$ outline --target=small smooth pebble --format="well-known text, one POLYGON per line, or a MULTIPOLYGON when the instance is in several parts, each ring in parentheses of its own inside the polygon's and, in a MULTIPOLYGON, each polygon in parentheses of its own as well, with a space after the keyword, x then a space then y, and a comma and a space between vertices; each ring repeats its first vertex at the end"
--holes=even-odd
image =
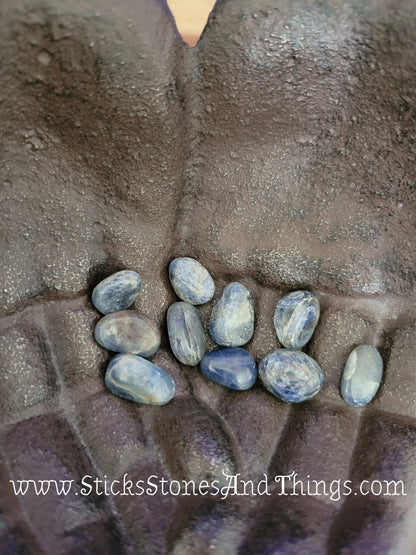
POLYGON ((284 347, 292 349, 300 349, 310 340, 319 319, 320 311, 320 307, 318 299, 311 292, 302 290, 290 293, 282 298, 277 304, 274 315, 274 324, 279 341, 284 347))
POLYGON ((184 364, 191 366, 197 365, 201 360, 204 355, 206 347, 206 342, 200 316, 196 308, 191 304, 184 302, 176 302, 169 307, 167 314, 167 322, 168 334, 171 347, 173 353, 178 360, 184 364))
POLYGON ((108 389, 114 394, 120 397, 140 403, 159 405, 163 405, 169 402, 173 398, 175 391, 175 384, 171 377, 163 370, 149 361, 141 357, 131 354, 118 354, 109 363, 105 376, 105 383, 108 389))
POLYGON ((234 347, 240 346, 245 344, 251 339, 254 329, 254 311, 252 298, 248 290, 243 284, 236 282, 232 282, 224 288, 212 311, 209 327, 211 336, 214 341, 221 346, 234 347))
POLYGON ((322 387, 324 380, 324 376, 323 372, 317 363, 310 357, 301 351, 282 349, 278 349, 265 357, 259 364, 259 375, 265 386, 269 391, 281 400, 292 403, 299 403, 309 399, 316 395, 322 387))
POLYGON ((383 361, 381 356, 377 349, 369 345, 360 345, 351 352, 348 358, 342 375, 341 386, 341 390, 342 396, 346 402, 352 406, 357 407, 365 405, 373 399, 377 392, 381 382, 383 371, 383 361))
POLYGON ((231 347, 215 350, 210 352, 205 355, 201 362, 201 370, 204 375, 211 380, 223 386, 237 390, 247 390, 254 384, 257 378, 257 366, 255 361, 251 354, 244 349, 237 347, 231 347))
POLYGON ((92 303, 102 314, 107 314, 126 309, 135 301, 141 289, 142 281, 139 274, 130 270, 122 270, 111 275, 99 283, 94 289, 92 295, 92 303))
POLYGON ((169 277, 173 288, 176 294, 180 299, 193 305, 198 305, 206 303, 212 299, 215 289, 215 285, 211 276, 204 266, 194 259, 189 257, 180 257, 171 261, 169 268, 169 277))
POLYGON ((161 339, 159 331, 154 323, 145 315, 139 311, 132 311, 126 310, 106 315, 97 322, 94 331, 94 336, 96 341, 102 346, 111 351, 123 353, 130 353, 148 357, 154 354, 159 348, 161 339))

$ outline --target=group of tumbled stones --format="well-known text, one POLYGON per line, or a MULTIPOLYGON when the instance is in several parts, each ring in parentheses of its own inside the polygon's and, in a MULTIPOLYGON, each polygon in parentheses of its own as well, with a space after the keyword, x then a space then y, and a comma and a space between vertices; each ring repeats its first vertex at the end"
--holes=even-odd
MULTIPOLYGON (((243 346, 249 342, 254 332, 254 310, 252 298, 247 288, 239 282, 232 282, 225 287, 212 310, 208 332, 220 348, 207 353, 205 335, 197 306, 209 302, 214 295, 215 285, 211 275, 197 260, 187 257, 173 259, 169 266, 169 277, 173 288, 180 301, 172 304, 167 311, 167 326, 170 345, 174 356, 182 363, 189 366, 200 365, 202 375, 221 385, 235 390, 246 390, 253 386, 259 376, 267 390, 283 401, 297 403, 310 399, 318 393, 324 382, 324 374, 317 362, 301 350, 311 338, 320 317, 319 300, 310 291, 295 291, 284 296, 277 304, 274 315, 274 324, 277 336, 283 347, 266 355, 257 366, 254 358, 243 346)), ((140 311, 128 309, 141 291, 141 278, 135 271, 123 270, 110 276, 97 285, 93 291, 92 302, 99 311, 106 315, 96 325, 94 335, 97 342, 108 350, 119 353, 110 362, 106 372, 105 382, 110 391, 118 396, 142 403, 161 405, 171 400, 175 392, 175 384, 166 372, 146 359, 156 353, 160 346, 161 337, 156 325, 140 311)), ((342 375, 341 392, 345 401, 352 406, 363 406, 372 400, 380 386, 384 363, 377 349, 369 345, 360 345, 353 350, 348 358, 342 375)))
POLYGON ((141 289, 141 278, 135 271, 123 270, 112 275, 105 279, 96 286, 92 295, 92 302, 99 311, 106 315, 97 322, 94 331, 94 337, 99 344, 110 351, 120 353, 113 357, 107 368, 105 378, 105 384, 111 392, 121 397, 141 403, 160 405, 165 404, 171 400, 175 392, 175 385, 172 379, 166 372, 146 359, 156 353, 160 346, 161 337, 156 325, 142 312, 134 310, 126 310, 136 299, 141 289))

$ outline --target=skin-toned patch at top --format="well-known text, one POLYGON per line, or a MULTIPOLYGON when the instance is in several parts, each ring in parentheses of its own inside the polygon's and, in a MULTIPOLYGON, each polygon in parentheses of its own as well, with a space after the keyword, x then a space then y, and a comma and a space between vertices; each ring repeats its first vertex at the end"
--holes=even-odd
POLYGON ((206 24, 209 15, 215 4, 215 0, 168 0, 168 5, 175 19, 176 25, 184 41, 191 47, 196 45, 206 24))

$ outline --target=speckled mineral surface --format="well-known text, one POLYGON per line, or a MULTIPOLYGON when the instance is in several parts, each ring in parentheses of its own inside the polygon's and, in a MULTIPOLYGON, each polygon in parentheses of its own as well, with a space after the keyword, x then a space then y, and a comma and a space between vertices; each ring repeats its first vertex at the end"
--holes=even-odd
POLYGON ((310 340, 319 319, 320 311, 319 302, 315 295, 307 291, 300 290, 290 293, 282 298, 277 304, 274 315, 274 324, 279 341, 285 347, 293 349, 300 349, 310 340))
POLYGON ((94 289, 92 295, 92 303, 102 314, 107 314, 126 309, 130 307, 137 297, 141 289, 142 283, 140 275, 134 271, 128 270, 122 270, 109 276, 98 284, 94 289))
POLYGON ((102 346, 111 351, 123 353, 130 353, 148 357, 154 354, 159 348, 161 339, 159 331, 154 323, 145 315, 139 311, 126 310, 106 315, 101 319, 97 323, 94 330, 94 336, 97 342, 102 346))
POLYGON ((214 341, 222 346, 233 347, 244 345, 251 339, 254 329, 254 310, 251 296, 247 288, 242 284, 238 282, 233 282, 225 287, 213 308, 209 325, 210 333, 214 341))
POLYGON ((373 399, 379 388, 381 382, 383 371, 383 361, 381 356, 377 349, 369 345, 360 345, 351 352, 348 358, 342 375, 341 388, 342 395, 345 401, 352 406, 362 406, 367 404, 373 399))
POLYGON ((318 393, 323 384, 324 378, 323 372, 319 366, 311 357, 300 351, 289 350, 285 349, 279 349, 265 356, 259 364, 259 375, 264 384, 267 389, 281 400, 293 403, 298 403, 309 399, 318 393))
POLYGON ((211 380, 229 388, 239 390, 245 390, 250 388, 255 382, 257 378, 257 366, 255 360, 249 352, 239 347, 232 347, 215 350, 210 352, 205 355, 201 362, 201 370, 204 375, 211 380))
POLYGON ((198 305, 203 304, 211 300, 214 294, 215 288, 214 282, 211 276, 204 266, 194 259, 189 257, 180 257, 171 261, 169 268, 169 277, 173 288, 175 292, 180 299, 193 305, 198 305))
POLYGON ((194 366, 200 362, 205 353, 206 343, 200 316, 196 308, 190 304, 185 302, 177 302, 170 306, 167 313, 167 323, 169 339, 172 351, 176 358, 182 363, 190 366, 194 366))
POLYGON ((139 356, 131 354, 118 354, 110 362, 107 369, 105 377, 105 383, 108 389, 114 394, 120 397, 140 403, 158 405, 163 405, 170 401, 174 395, 175 391, 175 385, 171 377, 163 370, 149 361, 139 356))

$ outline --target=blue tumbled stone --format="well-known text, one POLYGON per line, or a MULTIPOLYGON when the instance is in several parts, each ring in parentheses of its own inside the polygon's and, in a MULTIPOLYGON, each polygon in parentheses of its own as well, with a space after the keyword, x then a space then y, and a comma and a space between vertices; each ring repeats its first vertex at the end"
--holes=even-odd
POLYGON ((292 349, 300 349, 310 340, 319 319, 320 311, 319 301, 314 294, 303 290, 290 293, 282 298, 277 304, 274 315, 274 324, 279 341, 284 347, 292 349))
POLYGON ((161 339, 159 331, 154 323, 145 315, 139 311, 127 310, 109 314, 100 319, 96 325, 94 331, 95 340, 102 346, 111 351, 123 353, 130 353, 148 357, 154 354, 159 348, 161 339))
POLYGON ((265 386, 269 391, 283 401, 294 403, 298 403, 309 399, 318 393, 323 384, 324 378, 323 372, 319 366, 311 357, 300 351, 283 349, 279 349, 265 356, 259 365, 259 375, 265 386))
POLYGON ((240 346, 245 344, 251 339, 254 329, 254 311, 252 298, 247 288, 239 282, 233 282, 225 287, 213 308, 209 325, 210 333, 214 341, 221 346, 234 347, 240 346))
POLYGON ((99 283, 94 289, 92 295, 92 303, 102 314, 107 314, 126 309, 134 302, 141 289, 141 277, 136 272, 129 270, 122 270, 111 275, 99 283))
POLYGON ((173 353, 178 360, 184 364, 191 366, 197 365, 201 360, 205 353, 206 343, 200 316, 196 308, 190 304, 185 302, 176 302, 169 307, 167 314, 167 322, 168 334, 171 347, 173 353))
POLYGON ((169 277, 173 288, 175 292, 180 299, 193 305, 198 305, 203 304, 211 300, 214 294, 215 288, 214 282, 211 276, 204 266, 194 259, 189 257, 180 257, 171 261, 169 268, 169 277))
POLYGON ((171 377, 163 370, 148 360, 132 354, 118 354, 109 363, 105 376, 105 383, 107 387, 113 394, 126 399, 141 403, 157 405, 163 405, 169 402, 173 398, 175 391, 175 384, 171 377))
POLYGON ((202 360, 200 367, 202 372, 206 377, 219 384, 232 389, 241 390, 249 389, 255 382, 257 378, 257 368, 255 360, 249 352, 244 349, 237 347, 231 347, 212 351, 206 354, 202 360))
POLYGON ((367 404, 373 399, 377 392, 381 382, 383 371, 383 360, 377 349, 369 345, 360 345, 351 352, 348 358, 342 375, 341 386, 341 392, 345 401, 352 406, 362 406, 367 404))

